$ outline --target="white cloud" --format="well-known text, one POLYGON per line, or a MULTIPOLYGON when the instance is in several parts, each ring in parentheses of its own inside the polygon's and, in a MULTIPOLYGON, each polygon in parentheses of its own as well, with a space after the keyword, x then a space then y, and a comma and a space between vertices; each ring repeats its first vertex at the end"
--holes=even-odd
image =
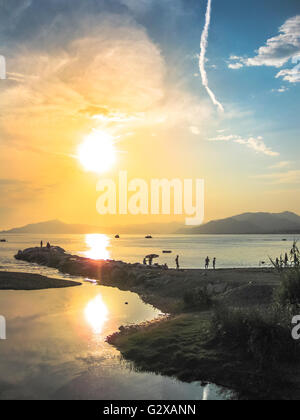
POLYGON ((266 145, 263 140, 264 139, 260 136, 255 138, 255 137, 244 138, 240 136, 236 135, 218 135, 217 137, 209 139, 209 141, 213 141, 218 142, 216 141, 225 142, 229 142, 231 141, 238 144, 244 145, 258 153, 261 153, 268 156, 273 157, 279 156, 279 153, 274 151, 268 147, 266 145))
POLYGON ((218 101, 214 93, 210 88, 208 83, 208 79, 205 67, 206 60, 206 52, 208 44, 208 37, 211 18, 211 6, 212 0, 208 0, 205 21, 205 26, 201 36, 200 49, 199 66, 200 72, 202 79, 202 83, 211 99, 214 105, 216 105, 221 112, 224 112, 224 108, 222 104, 218 101))
POLYGON ((291 59, 295 65, 294 68, 281 70, 276 76, 277 78, 281 77, 285 80, 292 83, 300 82, 300 65, 296 65, 299 60, 300 62, 300 14, 287 20, 279 29, 279 33, 278 35, 267 40, 265 45, 259 48, 255 56, 246 58, 232 55, 228 67, 232 69, 238 69, 244 66, 270 66, 280 68, 287 64, 291 59))
POLYGON ((239 69, 243 67, 243 64, 239 62, 237 63, 231 63, 227 66, 231 69, 235 69, 233 70, 238 69, 239 69))
POLYGON ((298 65, 293 68, 294 69, 289 69, 281 70, 276 76, 276 78, 282 77, 285 81, 287 81, 291 83, 299 83, 300 81, 300 65, 298 65))

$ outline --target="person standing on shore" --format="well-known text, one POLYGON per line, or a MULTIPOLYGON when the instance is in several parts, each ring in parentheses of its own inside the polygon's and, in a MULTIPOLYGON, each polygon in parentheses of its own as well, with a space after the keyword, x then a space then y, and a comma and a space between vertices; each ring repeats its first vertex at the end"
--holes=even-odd
POLYGON ((40 244, 41 248, 43 248, 43 241, 41 241, 40 244))
POLYGON ((209 267, 210 260, 208 256, 207 257, 205 261, 205 269, 208 269, 209 267))
POLYGON ((177 255, 175 260, 176 264, 176 268, 178 271, 180 267, 179 264, 179 255, 177 255))
POLYGON ((216 267, 216 257, 214 257, 213 262, 213 268, 215 271, 216 267))

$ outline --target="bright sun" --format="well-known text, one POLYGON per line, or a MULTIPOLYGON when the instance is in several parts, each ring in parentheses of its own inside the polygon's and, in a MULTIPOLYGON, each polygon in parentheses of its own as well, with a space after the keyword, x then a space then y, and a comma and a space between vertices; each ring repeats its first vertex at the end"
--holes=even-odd
POLYGON ((110 169, 114 164, 116 160, 116 151, 114 145, 114 140, 112 136, 106 132, 102 131, 94 131, 84 139, 83 143, 79 145, 77 155, 80 162, 84 168, 88 171, 99 173, 102 173, 110 169))

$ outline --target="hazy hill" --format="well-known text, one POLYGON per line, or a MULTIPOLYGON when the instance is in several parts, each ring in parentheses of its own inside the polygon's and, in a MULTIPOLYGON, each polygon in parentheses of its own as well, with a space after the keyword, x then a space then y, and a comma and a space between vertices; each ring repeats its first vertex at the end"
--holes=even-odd
POLYGON ((300 216, 294 213, 288 212, 276 214, 270 213, 247 213, 224 219, 209 222, 200 226, 189 228, 180 229, 179 233, 202 234, 253 234, 278 233, 282 234, 289 233, 300 233, 300 216))
POLYGON ((51 220, 53 221, 48 221, 29 225, 0 232, 1 235, 10 234, 22 234, 26 233, 31 234, 84 234, 95 233, 118 234, 139 234, 160 233, 164 234, 173 233, 182 226, 180 223, 158 224, 132 225, 126 226, 104 227, 76 224, 67 224, 57 220, 51 220))
POLYGON ((134 225, 110 227, 105 227, 77 224, 67 224, 57 220, 48 221, 29 225, 0 232, 1 235, 26 233, 33 234, 85 234, 92 233, 121 234, 167 234, 174 233, 197 234, 252 234, 279 233, 283 234, 292 233, 300 233, 300 216, 290 212, 278 213, 280 214, 266 213, 247 213, 224 219, 209 222, 200 226, 190 227, 184 227, 179 223, 134 225))

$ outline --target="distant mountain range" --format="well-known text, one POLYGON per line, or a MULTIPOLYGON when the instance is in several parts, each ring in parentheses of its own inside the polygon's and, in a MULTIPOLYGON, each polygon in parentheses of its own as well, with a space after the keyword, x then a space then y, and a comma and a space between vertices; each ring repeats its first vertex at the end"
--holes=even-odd
POLYGON ((133 225, 113 227, 104 227, 76 224, 67 224, 57 220, 48 221, 29 225, 0 232, 1 235, 10 234, 20 234, 24 233, 35 234, 85 234, 94 233, 117 234, 169 234, 173 233, 190 234, 290 234, 300 234, 300 216, 294 213, 288 212, 278 214, 268 213, 247 213, 224 219, 209 222, 200 226, 190 227, 185 227, 178 223, 133 225))
POLYGON ((288 212, 281 213, 246 213, 224 219, 209 222, 200 226, 189 228, 187 227, 179 230, 177 233, 193 234, 277 234, 292 234, 300 233, 300 216, 294 213, 288 212))
POLYGON ((181 223, 154 224, 134 225, 111 227, 104 227, 76 224, 67 224, 57 220, 49 221, 33 224, 0 232, 1 235, 10 234, 26 234, 24 233, 33 234, 85 234, 94 233, 117 234, 142 234, 157 233, 168 234, 173 233, 181 227, 181 223))

